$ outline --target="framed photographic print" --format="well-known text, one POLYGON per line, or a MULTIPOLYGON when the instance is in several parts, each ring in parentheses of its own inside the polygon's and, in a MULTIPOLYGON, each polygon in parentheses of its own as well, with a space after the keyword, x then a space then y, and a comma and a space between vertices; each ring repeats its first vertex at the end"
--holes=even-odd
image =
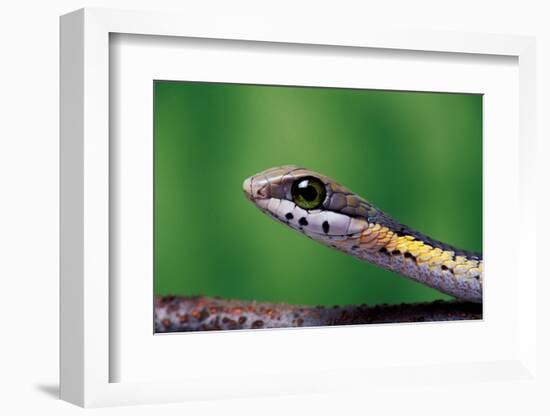
POLYGON ((533 377, 535 337, 533 294, 537 272, 520 262, 529 250, 533 218, 520 215, 510 227, 510 217, 529 208, 527 173, 531 166, 534 52, 532 38, 470 34, 381 33, 375 30, 355 33, 313 30, 306 35, 298 29, 262 25, 244 18, 237 33, 232 23, 209 24, 169 14, 86 9, 61 17, 61 210, 61 398, 83 406, 164 402, 200 398, 329 391, 367 386, 372 392, 399 378, 403 390, 412 384, 524 380, 533 377))
POLYGON ((154 278, 157 303, 155 322, 156 332, 348 324, 431 320, 441 313, 443 319, 481 319, 482 291, 482 95, 318 87, 236 84, 155 80, 154 85, 154 278), (463 251, 433 239, 401 223, 359 195, 371 195, 391 212, 429 229, 439 224, 448 237, 478 251, 463 251), (255 206, 287 227, 321 243, 315 244, 259 216, 255 206), (299 166, 317 166, 342 178, 357 194, 331 178, 299 166), (416 305, 412 311, 410 303, 452 299, 452 295, 464 301, 416 305), (271 168, 243 180, 249 173, 267 166, 271 168), (376 310, 348 305, 378 305, 376 310), (372 268, 349 258, 372 262, 372 268), (427 186, 445 191, 426 191, 427 186), (405 211, 414 210, 416 218, 405 211))

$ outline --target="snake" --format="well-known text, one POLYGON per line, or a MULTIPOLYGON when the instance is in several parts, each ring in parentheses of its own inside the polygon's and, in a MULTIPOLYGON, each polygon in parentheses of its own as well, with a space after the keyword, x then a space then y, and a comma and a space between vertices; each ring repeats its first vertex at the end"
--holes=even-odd
POLYGON ((482 303, 483 262, 482 254, 461 249, 434 239, 401 223, 360 196, 325 175, 294 165, 286 165, 265 170, 244 180, 243 185, 244 194, 256 207, 269 216, 308 237, 329 247, 421 283, 463 301, 482 303))

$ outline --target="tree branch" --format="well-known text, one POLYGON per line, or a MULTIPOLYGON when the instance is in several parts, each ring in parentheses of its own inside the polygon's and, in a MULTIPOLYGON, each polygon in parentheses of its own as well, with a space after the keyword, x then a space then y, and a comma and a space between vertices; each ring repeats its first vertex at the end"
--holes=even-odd
POLYGON ((437 321, 468 320, 482 319, 482 306, 478 304, 455 301, 438 301, 427 303, 370 306, 360 305, 325 307, 316 307, 252 302, 195 296, 187 297, 168 296, 155 298, 155 333, 174 332, 268 328, 299 327, 362 324, 437 321))

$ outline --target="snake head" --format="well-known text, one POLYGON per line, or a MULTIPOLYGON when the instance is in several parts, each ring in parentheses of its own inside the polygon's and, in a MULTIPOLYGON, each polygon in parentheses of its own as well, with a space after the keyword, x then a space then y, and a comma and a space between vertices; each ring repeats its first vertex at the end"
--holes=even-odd
POLYGON ((266 170, 246 179, 243 184, 243 190, 247 198, 266 214, 296 230, 314 239, 325 242, 336 239, 345 239, 358 234, 368 227, 367 216, 367 208, 361 206, 362 201, 353 193, 324 175, 293 165, 287 165, 266 170), (360 216, 364 210, 364 217, 360 216))

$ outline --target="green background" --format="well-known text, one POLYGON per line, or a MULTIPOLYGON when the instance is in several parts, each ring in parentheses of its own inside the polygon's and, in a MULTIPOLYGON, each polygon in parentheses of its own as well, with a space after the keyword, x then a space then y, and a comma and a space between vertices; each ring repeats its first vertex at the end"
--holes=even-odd
POLYGON ((245 178, 273 166, 296 164, 328 175, 404 223, 432 237, 462 248, 482 251, 482 95, 431 93, 156 81, 154 85, 155 213, 154 287, 157 295, 202 295, 251 300, 313 305, 398 303, 450 298, 415 282, 323 246, 274 221, 262 213, 243 196, 242 183, 245 178))

